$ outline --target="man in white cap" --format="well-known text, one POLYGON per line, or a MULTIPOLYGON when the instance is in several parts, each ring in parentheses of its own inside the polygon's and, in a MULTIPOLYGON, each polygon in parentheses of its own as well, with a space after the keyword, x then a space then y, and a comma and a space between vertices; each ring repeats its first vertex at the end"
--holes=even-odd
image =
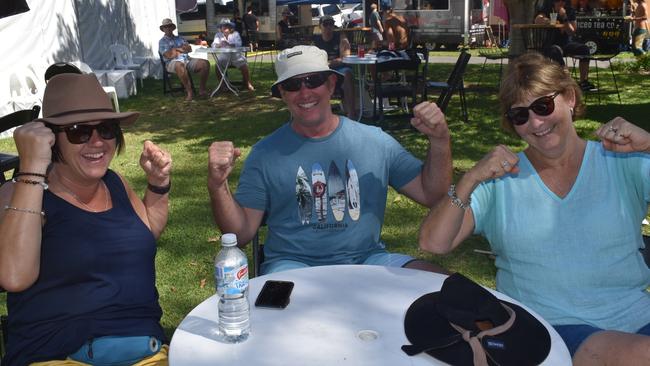
POLYGON ((190 71, 200 75, 199 95, 203 97, 208 95, 206 87, 210 66, 208 60, 191 58, 187 54, 192 51, 191 46, 181 37, 173 35, 173 31, 177 28, 171 19, 165 18, 159 28, 164 32, 164 36, 159 41, 159 52, 163 57, 167 71, 171 73, 176 73, 181 81, 186 91, 186 100, 191 101, 194 97, 189 77, 187 73, 190 71))
MULTIPOLYGON (((220 32, 216 32, 212 45, 213 48, 228 47, 242 47, 242 40, 240 34, 235 29, 235 24, 224 17, 219 23, 220 32)), ((250 81, 250 74, 246 59, 240 51, 235 53, 228 53, 218 54, 219 67, 223 70, 229 65, 231 65, 239 69, 242 75, 244 87, 250 91, 254 91, 254 88, 250 81)))
POLYGON ((392 137, 377 127, 365 125, 332 113, 330 98, 342 75, 329 68, 326 52, 314 46, 297 46, 281 51, 277 58, 275 68, 278 78, 272 87, 272 94, 285 102, 291 115, 290 121, 255 145, 246 160, 235 196, 229 191, 228 178, 241 152, 231 141, 216 141, 209 148, 208 185, 214 219, 222 232, 236 233, 240 243, 249 243, 265 218, 268 229, 261 272, 266 273, 311 266, 339 264, 366 264, 413 268, 439 272, 445 271, 430 263, 406 255, 388 252, 380 238, 389 186, 421 204, 431 207, 444 198, 451 183, 451 163, 450 138, 445 117, 434 103, 424 102, 414 107, 411 124, 429 139, 429 151, 424 164, 407 151, 392 137))

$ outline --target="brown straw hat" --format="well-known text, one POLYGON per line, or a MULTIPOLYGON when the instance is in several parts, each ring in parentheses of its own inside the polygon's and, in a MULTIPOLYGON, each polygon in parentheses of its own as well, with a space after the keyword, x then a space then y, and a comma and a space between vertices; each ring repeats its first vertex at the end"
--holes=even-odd
POLYGON ((139 112, 128 112, 120 113, 114 112, 111 101, 93 74, 83 74, 65 73, 53 76, 46 86, 43 99, 43 117, 35 121, 45 122, 55 125, 68 125, 77 123, 106 120, 119 120, 121 127, 132 125, 139 116, 139 112))

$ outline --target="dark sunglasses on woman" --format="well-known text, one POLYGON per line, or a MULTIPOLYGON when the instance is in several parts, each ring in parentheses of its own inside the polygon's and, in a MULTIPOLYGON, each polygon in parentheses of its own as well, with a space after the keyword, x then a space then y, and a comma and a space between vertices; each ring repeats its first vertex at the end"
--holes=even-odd
POLYGON ((303 84, 309 89, 314 89, 324 84, 328 78, 330 73, 328 72, 322 72, 302 77, 293 77, 283 81, 280 84, 283 90, 291 92, 295 92, 300 90, 303 84))
POLYGON ((68 141, 73 144, 82 144, 88 142, 92 135, 94 130, 96 130, 101 138, 105 140, 110 140, 115 138, 119 127, 119 123, 115 121, 105 121, 95 125, 83 124, 76 124, 62 127, 50 124, 46 126, 51 129, 54 133, 65 132, 68 141))
POLYGON ((531 110, 536 114, 540 116, 547 116, 553 113, 555 108, 554 98, 561 93, 557 92, 549 96, 545 96, 537 99, 531 103, 528 107, 517 107, 509 109, 505 114, 508 119, 515 125, 522 125, 528 122, 529 116, 529 110, 531 110))

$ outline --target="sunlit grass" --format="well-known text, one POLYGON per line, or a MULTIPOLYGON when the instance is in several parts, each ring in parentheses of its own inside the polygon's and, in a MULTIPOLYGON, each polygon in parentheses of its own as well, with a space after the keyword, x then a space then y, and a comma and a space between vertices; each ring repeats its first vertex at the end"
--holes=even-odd
MULTIPOLYGON (((169 336, 181 320, 194 307, 214 292, 212 260, 218 249, 216 238, 220 235, 212 220, 207 189, 207 147, 214 140, 231 140, 244 151, 230 180, 231 188, 235 190, 242 164, 252 145, 287 121, 288 113, 283 104, 269 96, 270 85, 275 81, 269 63, 264 70, 253 74, 253 82, 257 90, 253 93, 244 92, 238 97, 222 92, 214 98, 185 103, 181 95, 174 97, 162 96, 162 81, 145 80, 145 86, 136 97, 119 101, 122 111, 135 110, 143 113, 137 123, 126 131, 126 152, 114 160, 112 168, 125 176, 139 193, 144 191, 146 181, 137 163, 143 141, 149 138, 171 152, 174 160, 173 180, 169 223, 158 244, 157 267, 157 283, 164 314, 162 322, 169 336)), ((525 143, 500 131, 496 89, 488 88, 497 84, 498 66, 489 64, 483 72, 482 85, 487 86, 478 92, 474 90, 481 69, 480 65, 469 65, 466 79, 470 121, 466 124, 461 120, 458 99, 454 97, 448 109, 448 118, 452 134, 455 175, 460 176, 497 144, 504 144, 516 151, 523 149, 525 143)), ((472 237, 452 254, 437 257, 417 249, 417 229, 427 210, 390 190, 382 237, 390 250, 405 253, 437 263, 454 271, 459 271, 488 286, 494 286, 495 269, 492 260, 485 255, 477 254, 472 249, 490 249, 483 238, 472 237)), ((618 103, 609 71, 603 68, 600 73, 602 94, 600 105, 594 93, 587 95, 587 116, 575 123, 580 135, 589 139, 600 124, 617 115, 621 115, 645 128, 650 129, 650 101, 648 97, 650 77, 621 71, 617 75, 623 106, 618 103)), ((390 132, 418 157, 425 157, 428 141, 414 130, 406 129, 390 132)), ((445 80, 453 66, 449 64, 433 64, 429 66, 431 80, 445 80)), ((0 151, 16 151, 12 139, 0 140, 0 151)), ((235 81, 241 79, 236 69, 230 73, 235 81)), ((6 312, 4 301, 0 297, 0 314, 6 312)), ((213 87, 217 84, 213 75, 209 86, 213 87)))

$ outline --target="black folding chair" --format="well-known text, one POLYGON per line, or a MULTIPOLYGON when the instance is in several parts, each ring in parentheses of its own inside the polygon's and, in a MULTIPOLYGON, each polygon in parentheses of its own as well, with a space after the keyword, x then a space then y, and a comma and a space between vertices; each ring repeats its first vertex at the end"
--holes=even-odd
MULTIPOLYGON (((40 106, 35 106, 30 109, 17 111, 0 118, 0 132, 3 132, 31 121, 37 118, 40 112, 40 106)), ((9 171, 13 170, 13 176, 18 171, 19 165, 19 158, 17 155, 5 153, 0 153, 0 185, 5 183, 6 181, 5 173, 9 171)))
POLYGON ((599 105, 601 102, 601 86, 600 82, 599 73, 598 62, 608 62, 614 85, 615 91, 618 98, 619 104, 623 104, 622 103, 618 86, 617 81, 611 59, 617 56, 620 52, 612 52, 614 53, 602 54, 580 55, 575 55, 569 56, 574 59, 572 70, 573 74, 577 73, 576 72, 576 60, 585 60, 594 61, 595 65, 596 79, 596 91, 599 105))
POLYGON ((467 104, 466 102, 464 84, 463 80, 467 65, 471 56, 471 55, 464 50, 462 50, 447 81, 441 82, 427 81, 425 87, 425 98, 429 89, 442 90, 436 103, 441 110, 441 111, 445 112, 446 109, 455 90, 458 91, 461 104, 461 110, 464 121, 467 122, 468 120, 467 104))
POLYGON ((419 72, 421 60, 415 49, 408 49, 403 51, 380 51, 377 56, 377 62, 373 71, 374 89, 373 87, 374 95, 373 114, 380 124, 384 119, 384 113, 383 98, 398 98, 402 103, 402 108, 407 115, 409 112, 409 104, 412 106, 417 103, 417 97, 418 85, 420 81, 419 72), (390 79, 386 79, 386 74, 390 75, 390 79))
MULTIPOLYGON (((162 54, 159 53, 163 74, 163 91, 164 95, 171 94, 178 92, 185 92, 185 88, 179 78, 176 76, 178 80, 179 85, 174 85, 172 81, 173 77, 172 74, 167 71, 165 62, 162 54)), ((194 94, 196 94, 191 72, 189 69, 187 72, 191 87, 194 94)))

